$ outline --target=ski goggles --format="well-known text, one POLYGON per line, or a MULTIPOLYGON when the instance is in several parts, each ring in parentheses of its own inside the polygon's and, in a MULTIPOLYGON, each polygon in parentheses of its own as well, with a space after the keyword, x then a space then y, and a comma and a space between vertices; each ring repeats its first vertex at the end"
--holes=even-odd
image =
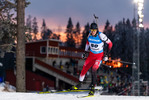
POLYGON ((91 29, 91 31, 97 31, 97 29, 91 29))

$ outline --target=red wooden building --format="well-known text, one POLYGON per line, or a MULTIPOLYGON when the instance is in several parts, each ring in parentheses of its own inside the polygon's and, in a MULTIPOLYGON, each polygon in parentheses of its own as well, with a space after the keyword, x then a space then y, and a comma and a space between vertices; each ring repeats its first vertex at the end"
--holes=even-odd
MULTIPOLYGON (((76 84, 78 82, 78 78, 73 76, 74 75, 66 73, 65 68, 62 72, 62 70, 58 68, 53 66, 53 61, 55 61, 58 63, 56 64, 58 67, 61 61, 62 65, 65 65, 65 63, 70 61, 70 59, 73 59, 77 61, 77 66, 82 66, 82 64, 84 60, 81 59, 81 56, 84 51, 83 49, 80 49, 68 47, 63 46, 63 44, 58 40, 51 39, 49 40, 41 40, 33 42, 27 42, 26 45, 26 51, 25 49, 26 55, 26 86, 27 90, 36 91, 42 91, 43 89, 43 83, 44 83, 53 89, 54 88, 58 89, 59 88, 63 85, 66 86, 64 83, 65 83, 72 85, 76 84), (51 76, 54 77, 54 79, 52 78, 51 77, 51 76), (48 76, 49 74, 50 76, 48 76), (63 83, 61 82, 65 82, 63 83)), ((14 71, 12 71, 8 70, 6 80, 10 82, 10 84, 14 85, 15 87, 15 76, 14 71)))
POLYGON ((53 40, 53 39, 51 40, 43 40, 35 42, 30 42, 26 43, 26 56, 42 57, 44 58, 48 57, 46 58, 50 57, 49 58, 53 57, 68 58, 74 58, 74 59, 76 58, 81 59, 81 56, 84 51, 83 49, 79 49, 71 47, 67 47, 63 46, 62 45, 61 41, 57 40, 53 40))

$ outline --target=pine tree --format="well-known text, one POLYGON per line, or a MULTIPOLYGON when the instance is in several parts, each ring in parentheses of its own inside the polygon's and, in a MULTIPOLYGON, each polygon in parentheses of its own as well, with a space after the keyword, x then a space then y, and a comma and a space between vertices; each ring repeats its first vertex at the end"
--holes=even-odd
POLYGON ((115 58, 121 58, 121 60, 125 61, 132 62, 133 56, 133 35, 134 33, 133 28, 131 24, 129 19, 126 20, 126 22, 124 18, 123 20, 118 22, 119 23, 115 25, 115 31, 113 33, 112 40, 113 44, 112 51, 112 57, 115 58))
POLYGON ((81 31, 80 27, 80 23, 78 21, 77 23, 74 31, 73 38, 75 39, 75 43, 77 48, 80 46, 81 38, 80 29, 81 31))
POLYGON ((135 17, 132 22, 132 26, 136 31, 137 25, 137 23, 135 17))
POLYGON ((106 22, 106 23, 104 31, 108 31, 106 30, 110 27, 110 23, 108 19, 106 22))
POLYGON ((26 21, 26 22, 27 31, 30 35, 32 31, 32 19, 31 15, 28 15, 28 17, 26 21))
POLYGON ((73 37, 73 31, 74 33, 73 26, 71 18, 69 18, 67 27, 66 31, 67 35, 66 45, 69 47, 75 47, 76 45, 75 46, 75 41, 73 37))
POLYGON ((58 39, 60 39, 60 35, 58 35, 54 33, 49 37, 52 39, 60 40, 58 39))
POLYGON ((47 39, 51 38, 52 33, 53 34, 52 30, 48 29, 47 28, 47 33, 46 31, 45 35, 47 38, 47 39))
POLYGON ((81 30, 80 28, 80 24, 81 23, 77 22, 75 32, 77 32, 79 35, 81 30))
POLYGON ((110 23, 107 19, 106 24, 104 30, 104 34, 106 34, 108 38, 112 39, 110 38, 112 38, 112 33, 113 29, 112 31, 112 26, 110 26, 110 23))
POLYGON ((68 21, 66 32, 67 33, 72 33, 73 31, 73 26, 71 18, 71 16, 68 21))
POLYGON ((131 62, 133 61, 133 36, 134 34, 132 24, 131 24, 129 19, 127 19, 126 22, 125 31, 126 29, 126 39, 125 44, 126 50, 125 55, 127 55, 127 58, 126 56, 125 60, 131 62))
POLYGON ((26 80, 25 75, 26 71, 25 70, 25 33, 24 35, 25 31, 23 27, 24 27, 25 20, 24 22, 25 18, 25 0, 17 0, 17 54, 16 63, 17 67, 16 74, 17 72, 16 77, 16 84, 17 92, 26 92, 26 82, 25 82, 26 80))
POLYGON ((113 44, 114 44, 112 48, 112 52, 113 58, 121 58, 123 61, 125 56, 124 53, 125 55, 125 42, 126 38, 125 34, 126 36, 125 29, 125 22, 123 18, 123 21, 119 21, 118 24, 115 25, 115 29, 113 39, 113 44))
POLYGON ((149 38, 149 29, 148 27, 145 31, 144 29, 144 33, 142 37, 144 37, 139 41, 143 42, 141 41, 143 38, 144 43, 142 46, 142 43, 140 49, 141 47, 141 54, 140 52, 141 56, 140 54, 141 58, 140 57, 141 60, 141 68, 143 76, 142 74, 141 77, 142 75, 141 79, 142 77, 145 81, 149 81, 149 75, 148 77, 149 69, 149 51, 148 53, 149 49, 149 45, 148 47, 149 41, 148 42, 149 38))
POLYGON ((32 29, 34 34, 34 38, 35 42, 37 39, 36 34, 37 36, 38 30, 37 20, 36 17, 34 17, 33 22, 32 29))
POLYGON ((47 27, 44 19, 43 18, 43 23, 41 29, 41 36, 43 40, 48 39, 46 38, 50 38, 46 36, 47 31, 47 27))
MULTIPOLYGON (((0 2, 0 31, 1 29, 0 34, 0 45, 1 45, 0 47, 1 51, 0 56, 3 57, 6 51, 7 52, 14 52, 10 49, 12 49, 12 46, 13 48, 15 43, 17 36, 16 38, 17 32, 16 16, 15 14, 16 10, 16 4, 15 0, 11 0, 11 2, 9 1, 4 0, 0 0, 1 4, 0 2)), ((25 39, 28 40, 31 36, 27 34, 25 34, 25 39)), ((27 1, 27 0, 26 1, 26 5, 30 4, 27 1)))
POLYGON ((7 52, 11 52, 11 50, 14 45, 16 38, 16 32, 17 34, 16 29, 16 25, 15 21, 17 20, 14 20, 15 17, 13 13, 10 13, 11 10, 14 11, 15 7, 10 4, 6 1, 4 0, 0 0, 0 52, 1 50, 0 56, 3 57, 4 57, 6 51, 7 52))
POLYGON ((80 48, 84 49, 86 44, 87 39, 89 32, 90 29, 89 26, 90 28, 89 23, 87 23, 87 26, 86 24, 84 30, 82 34, 83 34, 80 48))
MULTIPOLYGON (((112 30, 112 26, 110 26, 110 24, 109 20, 107 20, 105 26, 103 33, 104 31, 104 35, 105 33, 107 37, 112 41, 113 41, 112 38, 113 40, 112 35, 113 35, 112 30)), ((104 44, 104 51, 107 52, 108 52, 108 45, 106 44, 104 44)), ((112 53, 107 56, 109 56, 113 53, 111 52, 112 53)))
POLYGON ((26 38, 24 22, 24 18, 25 6, 26 8, 29 3, 27 0, 13 0, 9 1, 5 0, 0 0, 1 3, 0 4, 0 38, 2 40, 1 45, 2 49, 1 47, 0 49, 5 51, 2 52, 7 52, 11 50, 11 46, 14 45, 14 44, 17 39, 17 51, 16 55, 17 55, 16 65, 17 69, 16 84, 16 91, 20 92, 24 92, 26 91, 25 80, 25 38, 26 38), (17 10, 17 16, 16 18, 15 13, 17 10), (13 9, 13 14, 11 11, 10 13, 10 9, 12 11, 13 9), (17 25, 16 23, 17 20, 17 25), (7 49, 4 49, 5 48, 7 49))
POLYGON ((147 78, 148 76, 148 49, 147 51, 148 48, 147 43, 148 39, 149 39, 147 36, 149 36, 145 33, 148 32, 143 30, 145 29, 141 29, 140 32, 140 38, 139 36, 140 40, 140 67, 141 65, 140 70, 142 74, 141 77, 142 78, 146 81, 149 79, 147 78), (147 41, 146 40, 147 38, 147 41))

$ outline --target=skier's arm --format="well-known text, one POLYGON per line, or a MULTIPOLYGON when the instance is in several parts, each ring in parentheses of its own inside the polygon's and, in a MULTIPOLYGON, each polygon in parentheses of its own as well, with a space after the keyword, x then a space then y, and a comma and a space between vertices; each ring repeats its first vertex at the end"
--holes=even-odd
POLYGON ((85 48, 86 53, 87 52, 89 48, 89 44, 88 40, 87 40, 85 48))
POLYGON ((105 35, 106 34, 100 33, 100 35, 99 35, 101 40, 106 43, 108 44, 108 51, 110 52, 111 49, 113 44, 112 44, 111 40, 105 35))
POLYGON ((86 58, 86 54, 87 54, 89 48, 89 44, 88 40, 87 40, 85 48, 85 53, 82 54, 82 58, 86 58))
POLYGON ((109 38, 106 42, 108 45, 108 50, 110 51, 113 45, 110 39, 109 38))

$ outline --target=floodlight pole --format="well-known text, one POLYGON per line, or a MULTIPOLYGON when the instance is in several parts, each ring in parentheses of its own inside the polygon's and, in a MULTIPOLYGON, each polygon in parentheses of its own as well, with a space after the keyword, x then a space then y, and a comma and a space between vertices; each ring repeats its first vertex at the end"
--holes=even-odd
MULTIPOLYGON (((141 76, 140 67, 140 43, 139 39, 140 41, 140 36, 141 30, 144 26, 143 25, 143 18, 144 16, 142 12, 144 8, 143 9, 144 1, 145 0, 135 0, 135 1, 137 4, 137 12, 138 10, 137 16, 138 14, 137 23, 137 29, 135 29, 136 33, 135 35, 134 33, 134 37, 136 34, 137 42, 136 44, 134 41, 134 46, 133 50, 134 48, 133 58, 133 62, 136 63, 136 66, 132 66, 132 70, 133 82, 132 80, 133 86, 132 91, 133 95, 141 96, 140 95, 140 74, 141 76), (138 49, 135 49, 136 48, 138 49)), ((135 11, 134 13, 134 18, 135 16, 135 11)))

